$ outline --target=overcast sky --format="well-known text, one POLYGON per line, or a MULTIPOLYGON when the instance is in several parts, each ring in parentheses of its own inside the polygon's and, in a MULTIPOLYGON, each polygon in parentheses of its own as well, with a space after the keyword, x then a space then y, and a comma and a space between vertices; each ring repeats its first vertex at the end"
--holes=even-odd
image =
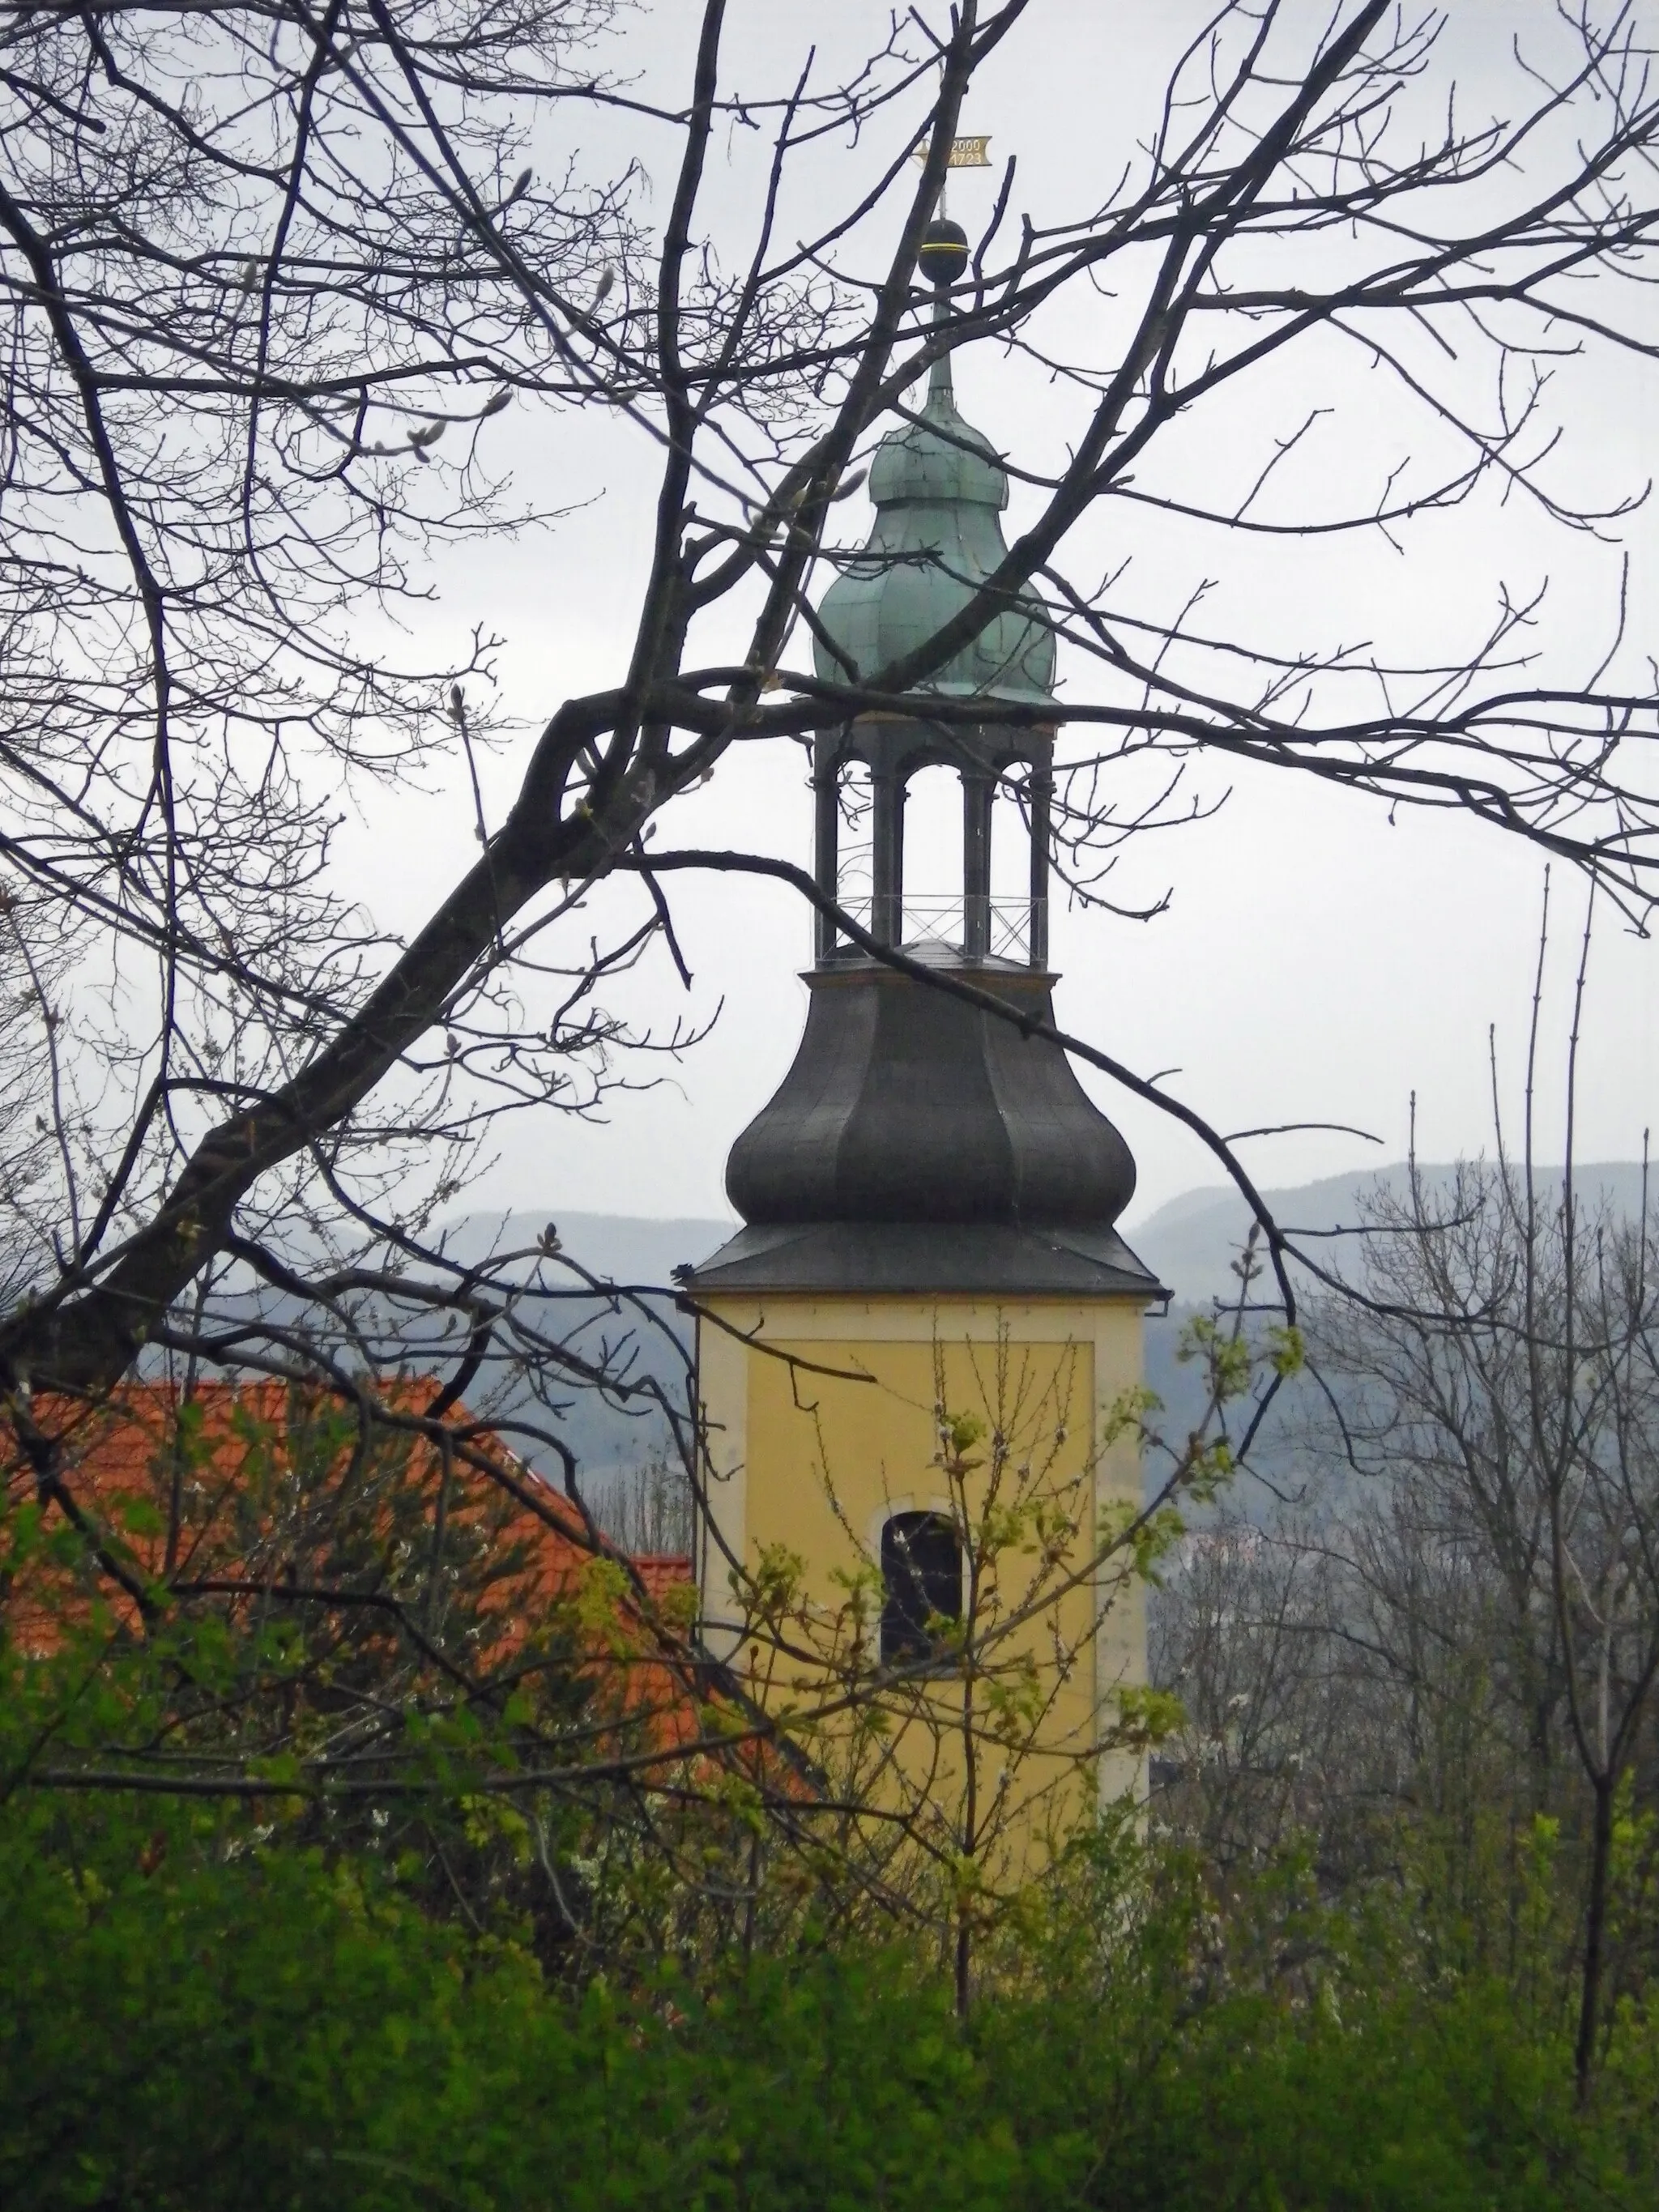
MULTIPOLYGON (((1273 1185, 1401 1155, 1415 1092, 1420 1150, 1440 1159, 1491 1142, 1487 1026, 1494 1024, 1507 1103, 1515 1105, 1537 942, 1543 870, 1522 845, 1455 818, 1401 815, 1279 771, 1227 772, 1200 766, 1198 787, 1221 811, 1126 863, 1121 890, 1133 899, 1174 888, 1171 909, 1152 924, 1060 913, 1053 928, 1060 1021, 1178 1092, 1224 1130, 1310 1118, 1363 1125, 1382 1141, 1304 1133, 1251 1145, 1251 1165, 1273 1185)), ((720 1214, 726 1151, 783 1074, 800 1035, 810 927, 790 893, 729 878, 677 888, 678 921, 696 984, 689 1001, 665 960, 654 958, 609 1000, 658 1028, 721 1010, 710 1038, 593 1124, 543 1111, 506 1129, 480 1202, 641 1214, 720 1214)), ((1588 669, 1610 641, 1621 549, 1553 529, 1497 501, 1415 532, 1407 551, 1339 545, 1266 563, 1255 545, 1179 540, 1123 508, 1074 573, 1133 556, 1146 577, 1146 602, 1171 605, 1200 572, 1217 580, 1212 617, 1280 645, 1375 637, 1381 650, 1443 647, 1486 627, 1502 582, 1518 595, 1550 583, 1539 649, 1588 669)), ((653 490, 651 450, 624 426, 502 416, 527 495, 576 510, 549 532, 476 548, 438 573, 433 631, 499 630, 502 702, 528 723, 623 672, 653 490)), ((1020 159, 1015 199, 1044 221, 1098 200, 1152 115, 1172 38, 1198 12, 1167 0, 1039 0, 994 74, 975 89, 963 123, 1020 159)), ((1230 484, 1266 435, 1288 432, 1311 403, 1333 407, 1328 442, 1294 491, 1377 482, 1411 437, 1405 417, 1353 357, 1330 352, 1271 395, 1270 419, 1222 421, 1189 439, 1176 465, 1188 488, 1230 484)), ((1633 1156, 1656 1097, 1655 953, 1606 918, 1594 955, 1578 1139, 1583 1158, 1633 1156)), ((471 857, 471 800, 445 788, 377 800, 348 831, 344 860, 366 881, 378 919, 406 929, 471 857)), ((1654 469, 1656 369, 1564 366, 1558 392, 1567 439, 1555 465, 1600 491, 1639 489, 1654 469)), ((738 843, 805 860, 811 815, 799 751, 735 761, 659 833, 669 843, 738 843)), ((889 11, 861 1, 752 0, 737 9, 735 77, 746 91, 793 77, 809 37, 854 44, 889 11)), ((1029 368, 983 347, 958 363, 959 404, 1017 459, 1054 460, 1067 426, 1029 368)), ((1550 21, 1548 0, 1452 0, 1449 40, 1467 104, 1513 110, 1507 34, 1550 21)), ((1130 1219, 1218 1171, 1178 1126, 1085 1075, 1137 1153, 1141 1184, 1130 1219)), ((636 17, 629 49, 662 90, 676 80, 693 10, 676 1, 636 17)), ((1559 1046, 1583 892, 1557 869, 1550 1035, 1559 1046)), ((1656 601, 1656 534, 1646 514, 1627 527, 1633 632, 1644 656, 1656 601)), ((752 145, 734 140, 710 181, 714 222, 741 229, 754 187, 752 145)), ((486 807, 497 820, 521 769, 525 738, 486 767, 486 807)), ((673 150, 668 138, 630 126, 660 201, 673 150)), ((833 149, 806 189, 857 183, 865 155, 833 149)), ((970 227, 989 210, 992 180, 963 179, 954 209, 970 227)), ((1087 697, 1090 670, 1061 653, 1069 696, 1087 697)), ((1554 1058, 1546 1122, 1559 1136, 1554 1058)), ((846 508, 848 533, 862 535, 869 513, 846 508)))

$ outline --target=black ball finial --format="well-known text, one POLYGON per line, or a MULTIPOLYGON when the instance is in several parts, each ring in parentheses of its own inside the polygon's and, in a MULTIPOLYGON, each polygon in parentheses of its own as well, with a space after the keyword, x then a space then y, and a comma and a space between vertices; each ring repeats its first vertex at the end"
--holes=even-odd
POLYGON ((921 274, 935 286, 942 289, 957 282, 963 273, 969 259, 967 234, 958 224, 943 217, 930 222, 918 248, 918 266, 921 274))

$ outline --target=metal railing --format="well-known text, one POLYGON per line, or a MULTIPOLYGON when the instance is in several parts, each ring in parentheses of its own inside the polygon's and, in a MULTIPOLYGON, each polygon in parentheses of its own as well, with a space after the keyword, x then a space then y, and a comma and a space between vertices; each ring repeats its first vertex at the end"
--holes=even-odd
MULTIPOLYGON (((899 940, 906 949, 937 947, 963 953, 969 939, 967 903, 963 896, 907 893, 902 896, 899 940)), ((1032 961, 1034 906, 1030 898, 992 898, 986 906, 986 949, 992 957, 1024 963, 1032 961)), ((837 902, 859 925, 876 933, 875 902, 866 878, 862 883, 843 879, 837 890, 837 902)))

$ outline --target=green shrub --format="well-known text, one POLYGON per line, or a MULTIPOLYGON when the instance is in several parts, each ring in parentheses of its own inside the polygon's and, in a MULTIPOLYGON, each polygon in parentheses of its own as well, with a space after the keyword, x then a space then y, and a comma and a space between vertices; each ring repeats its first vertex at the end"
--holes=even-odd
POLYGON ((1380 1910, 1368 1923, 1323 1915, 1291 1875, 1218 1911, 1189 1873, 1120 1863, 987 1968, 986 1993, 964 2033, 932 1963, 903 1953, 800 1947, 790 1955, 657 1970, 623 1986, 596 1974, 581 1989, 551 1986, 526 1954, 434 1923, 399 1895, 396 1881, 167 1802, 15 1801, 0 1824, 0 2200, 13 2212, 83 2204, 137 2212, 389 2212, 441 2206, 756 2212, 993 2212, 993 2208, 1392 2212, 1648 2203, 1655 2178, 1640 2023, 1634 2021, 1605 2107, 1582 2121, 1571 2110, 1569 2058, 1494 1982, 1421 1976, 1407 1921, 1380 1910))

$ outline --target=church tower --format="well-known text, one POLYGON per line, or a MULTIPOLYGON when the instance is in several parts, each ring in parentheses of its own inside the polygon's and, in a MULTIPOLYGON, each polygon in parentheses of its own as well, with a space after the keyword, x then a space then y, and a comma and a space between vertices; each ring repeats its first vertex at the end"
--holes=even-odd
MULTIPOLYGON (((1146 1674, 1141 1590, 1116 1557, 1096 1558, 1141 1498, 1137 1442, 1143 1315, 1165 1295, 1115 1230, 1135 1186, 1133 1157, 1054 1042, 868 956, 820 918, 804 1039, 780 1090, 732 1148, 726 1190, 745 1227, 685 1280, 698 1314, 699 1387, 708 1427, 709 1513, 699 1567, 709 1638, 774 1706, 829 1711, 807 1747, 955 1857, 1018 1875, 1095 1798, 1135 1784, 1123 1717, 1146 1674), (883 1718, 866 1732, 845 1716, 875 1700, 883 1718)), ((1051 1022, 1047 916, 1055 642, 1035 606, 1018 601, 920 689, 953 706, 950 720, 865 714, 817 739, 815 879, 877 943, 1051 1022), (960 884, 913 884, 906 851, 906 796, 922 771, 945 769, 960 796, 960 884), (1036 710, 1018 725, 960 710, 1001 701, 1036 710), (992 824, 1019 864, 993 878, 992 824)), ((957 412, 948 356, 933 367, 923 410, 882 441, 869 476, 875 527, 823 597, 815 658, 825 681, 871 678, 936 633, 1003 558, 1007 477, 991 444, 957 412)), ((923 244, 923 267, 943 293, 965 265, 964 234, 941 221, 923 244)))

